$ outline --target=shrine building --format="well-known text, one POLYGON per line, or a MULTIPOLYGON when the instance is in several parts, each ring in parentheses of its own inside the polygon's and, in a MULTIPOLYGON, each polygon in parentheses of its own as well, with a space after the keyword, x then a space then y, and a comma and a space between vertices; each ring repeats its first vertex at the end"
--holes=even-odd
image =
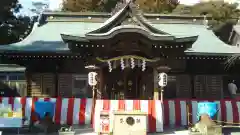
MULTIPOLYGON (((34 24, 32 31, 26 38, 19 42, 7 45, 0 45, 0 51, 1 63, 5 65, 10 64, 19 65, 13 68, 19 73, 13 75, 12 71, 1 71, 0 74, 1 85, 9 85, 12 77, 16 85, 20 82, 26 87, 19 87, 18 90, 21 96, 54 97, 82 97, 92 98, 92 91, 88 83, 88 72, 95 71, 98 73, 97 78, 98 83, 95 89, 97 99, 159 99, 160 95, 158 83, 158 73, 164 72, 168 74, 168 85, 164 89, 164 98, 210 98, 219 99, 229 97, 227 86, 229 80, 234 79, 240 82, 239 61, 233 67, 227 68, 225 63, 229 56, 240 52, 239 46, 233 46, 223 43, 207 26, 207 17, 199 16, 184 16, 152 14, 144 14, 133 3, 129 2, 120 10, 113 15, 104 13, 83 13, 61 12, 44 12, 38 22, 34 24), (20 67, 25 70, 17 71, 20 67), (18 76, 23 77, 17 81, 18 76)), ((1 86, 0 90, 5 89, 1 86)))

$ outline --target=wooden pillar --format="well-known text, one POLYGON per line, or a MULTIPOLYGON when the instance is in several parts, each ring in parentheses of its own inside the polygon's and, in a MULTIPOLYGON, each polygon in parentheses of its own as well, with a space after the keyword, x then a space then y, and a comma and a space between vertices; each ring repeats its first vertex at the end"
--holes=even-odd
POLYGON ((59 95, 59 88, 58 90, 59 86, 59 80, 58 82, 59 76, 58 77, 59 71, 58 73, 59 68, 58 64, 56 64, 55 70, 56 68, 54 76, 55 84, 55 91, 54 89, 55 92, 54 97, 58 97, 59 95))
POLYGON ((104 84, 104 75, 103 77, 104 73, 103 75, 103 70, 101 67, 98 72, 99 78, 98 76, 98 81, 99 85, 98 83, 97 94, 97 99, 102 99, 104 95, 104 90, 103 92, 104 84))
POLYGON ((32 85, 32 83, 31 79, 32 81, 31 76, 31 72, 29 68, 29 66, 27 66, 25 70, 25 76, 27 85, 26 94, 27 92, 26 96, 32 96, 31 93, 32 85))
POLYGON ((121 95, 121 100, 125 99, 127 97, 125 96, 129 96, 127 94, 128 88, 128 82, 127 77, 128 73, 127 70, 123 70, 124 76, 123 81, 124 79, 124 96, 122 97, 121 95))
POLYGON ((154 90, 153 97, 154 95, 153 99, 155 100, 159 100, 159 94, 158 81, 158 72, 154 67, 153 72, 153 78, 154 86, 154 90))

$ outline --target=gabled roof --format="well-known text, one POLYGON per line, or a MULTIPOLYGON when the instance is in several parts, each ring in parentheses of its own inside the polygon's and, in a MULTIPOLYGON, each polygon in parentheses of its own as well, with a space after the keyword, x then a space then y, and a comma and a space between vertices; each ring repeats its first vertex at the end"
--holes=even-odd
POLYGON ((227 44, 222 41, 214 34, 212 30, 207 29, 207 27, 203 25, 187 24, 154 24, 155 27, 177 36, 192 35, 198 35, 198 37, 197 41, 193 43, 192 48, 189 49, 184 52, 189 55, 231 55, 235 53, 240 53, 240 48, 233 46, 227 44))
POLYGON ((108 32, 113 28, 118 26, 120 27, 119 30, 122 27, 124 27, 124 22, 127 22, 127 25, 137 29, 137 28, 141 27, 141 28, 150 33, 167 35, 171 35, 167 33, 158 29, 154 28, 150 23, 143 15, 142 13, 138 8, 132 1, 133 0, 129 0, 121 10, 120 10, 111 17, 100 26, 101 27, 97 29, 86 34, 86 35, 90 35, 94 34, 94 35, 108 32), (139 27, 137 27, 138 25, 139 27))
POLYGON ((82 22, 49 22, 44 25, 38 27, 38 23, 35 23, 33 28, 31 32, 26 38, 19 42, 7 45, 1 45, 0 47, 0 51, 14 51, 39 52, 68 52, 69 50, 68 45, 62 41, 61 34, 62 33, 71 34, 75 34, 77 33, 81 35, 81 33, 83 34, 92 30, 94 30, 89 28, 95 28, 100 24, 95 24, 95 27, 91 22, 90 24, 82 22))
MULTIPOLYGON (((109 15, 105 15, 97 14, 97 18, 95 14, 77 14, 75 13, 73 17, 70 13, 66 14, 52 12, 47 14, 47 22, 39 27, 36 23, 32 31, 25 39, 20 42, 7 45, 0 45, 0 51, 3 52, 8 51, 31 52, 69 52, 68 45, 62 41, 61 34, 69 35, 77 37, 82 37, 86 34, 101 27, 109 15), (68 19, 69 16, 72 19, 68 19), (61 15, 63 16, 61 19, 61 15)), ((155 20, 150 24, 155 28, 180 38, 185 37, 198 36, 198 39, 193 43, 192 47, 185 52, 190 55, 231 55, 235 53, 240 53, 240 48, 226 44, 217 38, 212 31, 207 29, 206 26, 199 23, 194 23, 194 17, 185 19, 183 16, 180 20, 181 16, 176 19, 167 19, 173 16, 167 15, 166 16, 162 15, 151 15, 151 20, 155 20), (186 23, 186 19, 189 22, 193 23, 186 23), (156 19, 160 17, 160 20, 156 19), (166 19, 161 19, 165 17, 166 19), (161 20, 166 20, 162 22, 161 20)))
POLYGON ((150 39, 150 40, 161 41, 165 40, 165 41, 186 42, 195 42, 197 39, 197 35, 186 37, 175 37, 175 35, 171 35, 170 33, 165 32, 160 29, 155 28, 144 16, 143 14, 138 8, 132 1, 133 0, 129 0, 122 9, 117 12, 111 17, 107 20, 98 28, 92 31, 85 34, 84 36, 80 37, 73 37, 72 35, 68 35, 62 34, 63 41, 64 40, 74 40, 86 42, 93 40, 110 39, 119 34, 128 32, 132 32, 141 34, 150 39))

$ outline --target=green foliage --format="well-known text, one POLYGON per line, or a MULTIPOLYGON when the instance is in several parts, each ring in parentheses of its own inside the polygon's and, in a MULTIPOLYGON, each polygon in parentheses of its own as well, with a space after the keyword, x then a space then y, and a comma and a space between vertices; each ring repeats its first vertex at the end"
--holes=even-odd
POLYGON ((173 11, 174 14, 180 14, 199 15, 206 15, 212 17, 212 19, 210 19, 208 23, 209 25, 218 37, 219 36, 223 41, 227 42, 229 35, 233 25, 236 24, 240 14, 240 10, 238 9, 237 8, 238 4, 229 4, 222 1, 215 1, 213 2, 205 2, 199 3, 195 5, 191 6, 180 5, 174 10, 173 11))
MULTIPOLYGON (((123 2, 123 0, 66 0, 63 4, 63 11, 83 12, 88 11, 94 11, 111 12, 115 7, 118 2, 123 2)), ((178 0, 136 0, 136 2, 139 6, 144 12, 153 13, 168 13, 172 11, 179 3, 178 0)))
POLYGON ((184 4, 180 4, 171 12, 174 14, 180 14, 184 15, 185 14, 189 14, 187 15, 191 14, 192 8, 192 6, 182 5, 184 4))
POLYGON ((63 2, 63 11, 79 12, 94 11, 99 11, 103 8, 101 6, 100 8, 101 2, 101 0, 67 0, 63 2))
POLYGON ((15 17, 13 13, 16 12, 17 12, 21 9, 21 5, 18 2, 18 0, 1 0, 0 3, 0 24, 4 23, 4 22, 10 18, 14 18, 15 17))
POLYGON ((20 8, 21 10, 21 5, 19 4, 17 0, 3 0, 1 1, 0 2, 0 45, 5 44, 14 43, 12 42, 17 42, 26 35, 26 30, 29 29, 29 24, 30 20, 29 17, 17 17, 13 14, 19 12, 20 8))
POLYGON ((240 12, 237 8, 238 4, 231 4, 225 3, 221 1, 217 1, 213 2, 207 2, 199 3, 195 5, 191 6, 179 5, 174 11, 173 9, 173 13, 178 14, 183 14, 200 15, 204 15, 211 16, 212 18, 209 23, 209 24, 213 26, 214 30, 217 30, 227 23, 236 23, 237 20, 240 14, 240 12))
POLYGON ((30 18, 28 17, 20 17, 10 20, 9 18, 8 22, 0 27, 0 32, 1 30, 0 37, 0 45, 14 43, 12 42, 17 42, 26 37, 30 31, 32 27, 32 25, 30 23, 30 18))
POLYGON ((113 11, 113 10, 118 2, 120 1, 118 0, 105 0, 101 2, 100 7, 101 8, 100 11, 109 12, 113 11))
POLYGON ((143 11, 143 12, 150 13, 168 13, 172 12, 172 10, 176 8, 179 3, 179 1, 177 0, 136 0, 136 2, 143 11))

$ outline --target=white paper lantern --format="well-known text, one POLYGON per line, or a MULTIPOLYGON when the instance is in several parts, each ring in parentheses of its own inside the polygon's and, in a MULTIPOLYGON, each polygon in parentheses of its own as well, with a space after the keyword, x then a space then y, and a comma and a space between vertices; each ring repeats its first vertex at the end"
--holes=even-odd
POLYGON ((167 74, 165 73, 160 73, 158 76, 159 80, 158 85, 162 87, 168 86, 167 85, 167 74))
POLYGON ((95 86, 97 83, 96 79, 97 73, 95 72, 89 72, 88 77, 88 84, 91 86, 95 86))

